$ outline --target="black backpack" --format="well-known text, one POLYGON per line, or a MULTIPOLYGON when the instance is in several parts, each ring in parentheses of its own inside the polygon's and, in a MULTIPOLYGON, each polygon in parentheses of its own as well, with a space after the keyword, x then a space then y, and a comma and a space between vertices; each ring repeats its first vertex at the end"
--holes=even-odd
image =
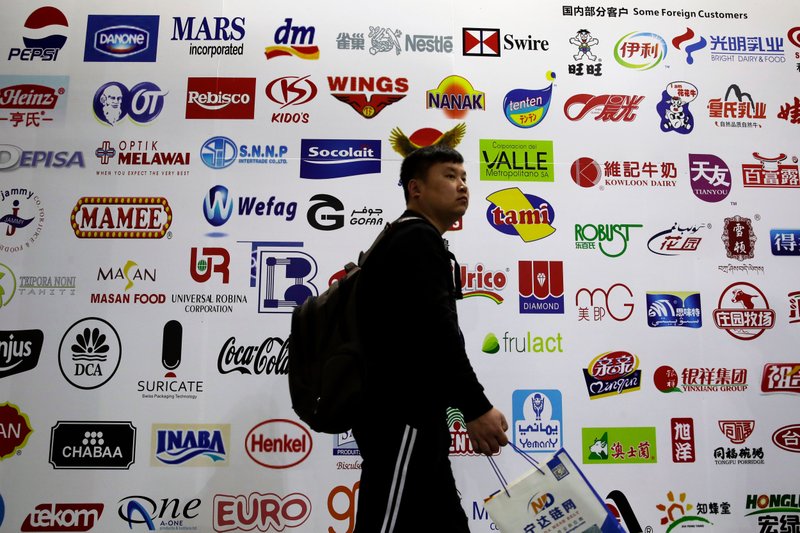
POLYGON ((400 224, 413 221, 420 222, 424 219, 414 216, 406 216, 388 224, 379 235, 368 250, 359 254, 358 264, 348 263, 345 267, 346 274, 318 296, 309 297, 293 311, 288 346, 288 371, 289 389, 293 409, 300 419, 317 432, 339 434, 351 429, 358 413, 363 379, 363 364, 357 320, 356 297, 359 274, 378 245, 400 224))

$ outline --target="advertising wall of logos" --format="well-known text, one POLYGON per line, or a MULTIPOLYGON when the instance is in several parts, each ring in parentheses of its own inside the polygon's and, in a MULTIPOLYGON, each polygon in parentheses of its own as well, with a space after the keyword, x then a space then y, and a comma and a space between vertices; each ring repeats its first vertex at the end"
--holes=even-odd
MULTIPOLYGON (((565 446, 628 532, 708 531, 779 533, 800 532, 800 352, 800 176, 800 5, 782 1, 630 2, 410 2, 368 5, 355 2, 91 2, 6 2, 0 42, 0 531, 253 531, 352 532, 361 459, 352 436, 315 434, 294 416, 288 396, 286 343, 293 307, 324 289, 405 207, 398 177, 401 158, 416 147, 444 142, 464 153, 471 195, 470 210, 446 236, 459 261, 465 298, 457 304, 469 356, 490 398, 509 420, 509 439, 536 460, 565 446)), ((487 461, 470 448, 461 413, 451 409, 452 463, 472 532, 495 530, 482 500, 500 487, 487 461)), ((570 531, 569 506, 555 500, 532 512, 528 532, 570 531)), ((528 470, 523 459, 504 449, 497 460, 509 480, 528 470)), ((392 306, 392 280, 387 280, 385 306, 392 306)))

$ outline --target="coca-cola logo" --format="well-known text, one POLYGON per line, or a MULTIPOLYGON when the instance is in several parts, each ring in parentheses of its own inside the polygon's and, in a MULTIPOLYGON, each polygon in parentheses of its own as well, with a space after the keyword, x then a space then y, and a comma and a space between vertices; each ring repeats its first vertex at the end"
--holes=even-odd
POLYGON ((255 462, 267 468, 283 469, 293 467, 304 461, 309 456, 314 441, 308 429, 296 422, 286 419, 272 419, 261 422, 249 431, 245 440, 245 446, 248 456, 255 462))
POLYGON ((773 433, 772 440, 775 445, 784 450, 795 453, 800 453, 800 424, 792 424, 780 428, 773 433))
POLYGON ((21 532, 85 532, 91 530, 99 519, 104 509, 104 504, 100 503, 43 503, 36 506, 33 512, 27 516, 21 527, 21 532))
POLYGON ((283 339, 276 337, 268 337, 259 345, 237 345, 236 337, 231 336, 223 345, 219 353, 217 367, 220 374, 227 374, 235 372, 251 375, 274 374, 284 375, 288 374, 288 343, 283 339))
POLYGON ((253 119, 255 106, 255 78, 189 78, 187 88, 186 119, 253 119))

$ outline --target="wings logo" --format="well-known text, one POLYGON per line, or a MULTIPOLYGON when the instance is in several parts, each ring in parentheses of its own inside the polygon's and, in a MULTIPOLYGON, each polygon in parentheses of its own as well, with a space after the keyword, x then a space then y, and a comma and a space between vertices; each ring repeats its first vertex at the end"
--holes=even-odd
POLYGON ((536 196, 525 194, 518 188, 509 188, 491 193, 487 198, 490 203, 486 213, 487 220, 493 228, 507 235, 517 235, 525 242, 531 242, 545 238, 554 233, 556 229, 551 225, 555 217, 555 212, 552 206, 545 200, 536 196))
POLYGON ((551 71, 546 74, 546 78, 552 83, 543 89, 526 89, 520 88, 512 90, 506 94, 502 105, 505 116, 509 122, 518 127, 527 129, 535 126, 543 121, 551 104, 553 81, 557 75, 551 71))
POLYGON ((309 60, 315 60, 319 59, 319 47, 313 44, 315 36, 315 28, 312 26, 296 26, 292 24, 293 18, 286 18, 283 25, 278 28, 274 35, 274 40, 276 44, 265 48, 265 55, 267 60, 287 56, 294 56, 300 59, 309 60))
POLYGON ((51 6, 45 6, 34 10, 24 22, 25 34, 22 39, 25 48, 11 48, 7 59, 17 58, 22 61, 31 61, 35 60, 48 61, 55 61, 61 48, 65 45, 68 36, 61 34, 69 25, 68 20, 60 10, 51 6))
MULTIPOLYGON (((706 47, 708 43, 704 37, 700 36, 698 41, 687 45, 684 49, 686 56, 686 63, 691 65, 695 62, 692 54, 706 47)), ((672 39, 672 45, 677 49, 681 50, 681 45, 691 40, 696 36, 692 29, 687 27, 686 32, 672 39)))
POLYGON ((408 78, 397 78, 393 80, 388 77, 356 77, 328 76, 328 83, 333 97, 342 102, 349 105, 355 111, 364 118, 371 119, 378 115, 383 109, 405 97, 408 90, 408 78))

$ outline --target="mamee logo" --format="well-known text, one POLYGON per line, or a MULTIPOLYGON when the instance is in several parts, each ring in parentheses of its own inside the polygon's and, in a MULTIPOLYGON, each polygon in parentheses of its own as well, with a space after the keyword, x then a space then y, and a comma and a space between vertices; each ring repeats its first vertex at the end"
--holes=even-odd
POLYGON ((19 531, 26 532, 86 532, 92 529, 102 514, 104 507, 103 503, 43 503, 37 505, 31 513, 27 515, 19 531))
POLYGON ((258 424, 249 431, 245 440, 245 448, 248 455, 254 462, 267 468, 282 469, 293 467, 304 461, 310 454, 313 443, 312 436, 308 429, 296 422, 286 419, 270 419, 258 424))
POLYGON ((54 469, 129 469, 135 460, 136 429, 131 422, 117 422, 59 421, 51 429, 49 461, 54 469))
POLYGON ((554 233, 556 229, 551 225, 555 217, 554 208, 545 200, 533 195, 524 194, 519 188, 514 187, 497 191, 489 195, 487 199, 490 203, 486 213, 487 220, 493 228, 507 235, 517 235, 525 242, 530 242, 542 239, 554 233))
POLYGON ((39 330, 5 330, 0 332, 0 378, 6 377, 30 370, 37 366, 43 343, 43 332, 39 330))
POLYGON ((88 17, 84 56, 84 62, 155 62, 157 53, 159 16, 143 15, 89 15, 88 17))
POLYGON ((225 78, 203 77, 190 77, 187 82, 186 119, 254 119, 256 78, 225 78))
POLYGON ((325 179, 359 175, 381 173, 381 140, 305 139, 301 139, 301 150, 300 177, 311 179, 325 179))
POLYGON ((152 435, 152 447, 151 466, 228 466, 228 452, 230 445, 230 424, 153 424, 152 435))
POLYGON ((172 211, 166 198, 152 197, 81 197, 72 211, 70 221, 76 236, 80 238, 116 238, 155 239, 164 237, 172 222, 172 211))

